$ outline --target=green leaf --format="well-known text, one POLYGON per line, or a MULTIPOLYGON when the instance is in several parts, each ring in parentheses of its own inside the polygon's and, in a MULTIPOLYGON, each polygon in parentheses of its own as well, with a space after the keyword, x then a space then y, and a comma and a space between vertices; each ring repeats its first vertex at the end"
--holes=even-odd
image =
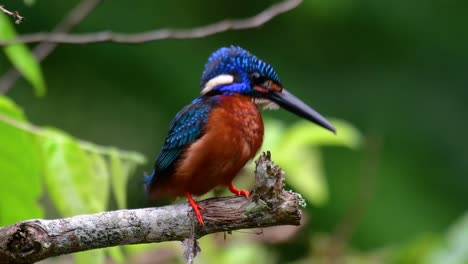
POLYGON ((270 254, 267 250, 267 248, 255 243, 249 242, 251 243, 239 243, 236 245, 231 245, 225 250, 220 251, 220 257, 214 258, 212 263, 238 264, 239 263, 275 263, 274 254, 270 254))
POLYGON ((127 176, 128 174, 124 171, 124 167, 120 158, 119 157, 117 149, 110 149, 110 161, 112 180, 112 187, 115 197, 118 208, 126 208, 126 196, 127 176))
POLYGON ((160 243, 140 244, 123 245, 122 247, 125 251, 126 254, 130 256, 138 255, 148 251, 153 251, 158 248, 169 248, 176 249, 180 250, 180 246, 179 244, 175 245, 173 243, 170 242, 166 243, 160 243))
POLYGON ((92 189, 93 196, 96 200, 96 204, 99 208, 98 211, 103 211, 107 209, 109 199, 110 189, 110 170, 108 165, 103 155, 101 155, 96 152, 88 152, 88 156, 91 160, 93 165, 93 173, 92 171, 93 179, 92 189))
POLYGON ((449 229, 444 240, 444 243, 436 250, 431 254, 429 263, 432 264, 444 263, 445 264, 456 264, 460 263, 467 264, 468 262, 468 211, 461 217, 449 229))
POLYGON ((0 96, 0 200, 0 226, 8 225, 26 219, 43 217, 43 209, 38 203, 42 190, 40 175, 39 153, 36 147, 33 135, 9 124, 5 120, 12 122, 22 121, 26 120, 21 109, 6 97, 0 96))
POLYGON ((25 219, 43 216, 42 208, 36 203, 42 191, 40 178, 43 174, 50 199, 62 216, 99 212, 107 209, 110 192, 110 174, 111 168, 113 173, 114 189, 120 207, 125 207, 126 195, 126 183, 129 176, 135 170, 137 165, 145 162, 145 157, 139 153, 126 151, 100 146, 89 142, 79 141, 59 130, 51 128, 41 128, 27 123, 21 110, 12 102, 6 98, 0 96, 0 181, 2 190, 0 192, 0 225, 5 225, 25 219), (110 163, 105 159, 109 157, 110 163))
MULTIPOLYGON (((41 69, 39 64, 37 60, 25 44, 16 44, 3 47, 4 52, 11 62, 15 67, 31 84, 34 88, 35 92, 37 96, 41 96, 45 95, 46 88, 41 69)), ((0 40, 5 40, 14 39, 17 35, 11 21, 11 19, 2 13, 0 13, 0 40)))
POLYGON ((100 202, 95 192, 97 187, 102 188, 101 191, 109 186, 93 186, 96 185, 93 164, 85 152, 73 138, 66 134, 56 129, 48 128, 42 130, 43 137, 40 142, 44 159, 46 185, 52 200, 63 217, 84 213, 92 213, 102 211, 103 206, 100 202))
POLYGON ((95 249, 97 250, 93 250, 75 253, 74 256, 75 260, 75 264, 104 264, 105 262, 105 256, 104 251, 106 249, 95 249))
MULTIPOLYGON (((439 235, 428 233, 418 234, 417 237, 397 248, 390 256, 391 261, 387 262, 394 263, 402 264, 425 263, 429 263, 428 258, 440 242, 441 239, 439 235)), ((447 263, 445 262, 434 262, 437 263, 447 263)))
POLYGON ((286 183, 303 196, 308 201, 318 206, 324 205, 328 200, 329 194, 327 181, 323 171, 321 155, 317 148, 305 148, 289 149, 280 154, 280 161, 282 165, 284 163, 283 169, 286 173, 286 183))
POLYGON ((263 150, 271 150, 273 159, 286 173, 286 182, 296 191, 300 193, 307 201, 319 206, 325 204, 328 200, 329 195, 326 178, 322 166, 322 161, 320 153, 317 148, 319 146, 343 146, 353 149, 357 149, 361 144, 362 139, 360 133, 353 127, 344 121, 336 120, 331 120, 332 124, 337 128, 338 133, 336 135, 316 125, 306 121, 300 121, 287 128, 279 121, 265 120, 265 137, 263 150))
POLYGON ((110 248, 106 248, 106 250, 109 255, 115 263, 121 264, 125 263, 125 257, 122 251, 122 248, 120 247, 108 247, 110 248))
POLYGON ((282 142, 284 146, 293 145, 326 146, 344 146, 352 149, 356 149, 360 147, 362 143, 362 137, 357 129, 348 123, 347 122, 335 119, 329 119, 338 131, 336 135, 308 121, 299 121, 289 128, 283 136, 282 142))

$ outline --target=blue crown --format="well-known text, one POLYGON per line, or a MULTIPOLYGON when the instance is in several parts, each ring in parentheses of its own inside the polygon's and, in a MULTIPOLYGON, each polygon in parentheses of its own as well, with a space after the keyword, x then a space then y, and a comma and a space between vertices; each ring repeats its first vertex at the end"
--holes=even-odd
POLYGON ((238 46, 230 46, 229 48, 223 47, 214 52, 209 58, 202 75, 201 86, 203 88, 205 83, 217 76, 223 74, 234 74, 240 71, 244 72, 248 74, 256 71, 263 77, 270 79, 277 83, 280 83, 279 78, 272 66, 259 59, 254 55, 238 46))

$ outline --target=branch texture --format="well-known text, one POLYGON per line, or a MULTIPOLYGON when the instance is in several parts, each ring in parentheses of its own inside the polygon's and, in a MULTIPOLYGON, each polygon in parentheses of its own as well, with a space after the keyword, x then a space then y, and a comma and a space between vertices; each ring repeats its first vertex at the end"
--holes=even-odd
POLYGON ((156 208, 146 208, 142 209, 113 211, 90 215, 81 215, 68 218, 52 220, 30 220, 22 222, 0 229, 0 263, 32 263, 52 256, 99 248, 129 244, 147 243, 193 239, 192 244, 196 245, 196 239, 211 233, 249 228, 274 226, 275 225, 299 225, 301 216, 300 206, 302 201, 300 195, 283 190, 284 184, 284 172, 277 166, 273 164, 269 153, 264 153, 256 162, 255 183, 250 200, 239 196, 207 199, 198 203, 204 208, 201 212, 205 221, 205 228, 201 229, 190 207, 187 203, 156 208))
POLYGON ((231 20, 225 20, 204 26, 187 29, 162 29, 132 34, 119 33, 108 31, 80 34, 50 33, 37 33, 24 35, 12 40, 0 41, 0 46, 3 46, 18 43, 51 42, 57 43, 80 44, 107 42, 134 44, 166 39, 188 39, 201 38, 231 30, 238 30, 258 27, 262 25, 279 15, 297 7, 303 0, 286 0, 271 6, 255 16, 243 19, 231 20))
POLYGON ((4 6, 0 5, 0 12, 4 13, 5 14, 14 18, 15 18, 15 24, 19 24, 24 21, 24 17, 20 15, 18 11, 11 11, 7 10, 4 6))
MULTIPOLYGON (((64 33, 72 30, 76 26, 94 10, 101 0, 82 0, 65 16, 63 20, 58 23, 53 30, 51 34, 58 33, 64 33)), ((19 71, 14 68, 10 68, 0 79, 0 94, 5 93, 9 90, 18 79, 22 75, 20 75, 19 71)), ((57 47, 57 43, 46 42, 42 42, 34 48, 33 52, 39 62, 44 59, 57 47)))

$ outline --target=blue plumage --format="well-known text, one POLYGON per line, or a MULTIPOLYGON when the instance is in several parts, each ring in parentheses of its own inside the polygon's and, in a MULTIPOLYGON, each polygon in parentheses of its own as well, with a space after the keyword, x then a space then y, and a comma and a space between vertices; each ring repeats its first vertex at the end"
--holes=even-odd
POLYGON ((183 152, 195 141, 203 135, 205 126, 210 112, 218 103, 218 95, 229 95, 240 94, 254 98, 264 99, 255 102, 271 101, 286 109, 321 125, 333 131, 335 130, 326 120, 313 110, 288 93, 283 91, 279 77, 271 65, 261 60, 254 55, 238 46, 222 47, 214 52, 209 58, 202 75, 201 82, 202 92, 208 82, 214 78, 223 75, 232 76, 232 82, 221 83, 193 101, 178 113, 171 122, 167 137, 155 164, 154 172, 145 179, 146 186, 157 187, 172 175, 183 152))
POLYGON ((181 154, 195 141, 203 135, 203 131, 207 121, 209 113, 218 102, 216 94, 220 94, 231 95, 235 93, 246 94, 254 94, 259 93, 252 89, 253 84, 252 81, 261 82, 264 80, 271 80, 279 84, 281 83, 278 76, 272 67, 249 52, 237 46, 221 48, 212 54, 209 58, 202 75, 201 84, 202 88, 210 79, 223 74, 229 74, 235 77, 234 83, 217 87, 215 93, 197 98, 192 103, 181 110, 174 118, 171 122, 167 137, 160 153, 155 163, 155 168, 151 175, 145 178, 146 186, 157 187, 170 177, 176 167, 177 161, 181 158, 181 154), (252 73, 257 72, 262 79, 253 80, 252 73))
POLYGON ((237 189, 232 182, 234 178, 246 163, 253 158, 261 146, 263 139, 263 123, 257 107, 281 107, 301 117, 311 121, 333 132, 335 128, 317 112, 283 88, 278 76, 271 66, 247 51, 237 46, 217 49, 208 59, 201 80, 201 95, 178 113, 170 123, 169 131, 161 151, 155 163, 154 170, 145 180, 146 189, 152 198, 186 196, 200 225, 204 227, 201 208, 191 195, 202 195, 217 186, 226 185, 233 194, 249 197, 249 191, 237 189))
MULTIPOLYGON (((161 151, 155 163, 154 171, 144 180, 147 186, 150 184, 155 187, 163 183, 174 171, 177 161, 181 158, 181 154, 195 141, 203 135, 203 131, 207 121, 209 113, 218 101, 216 95, 212 94, 208 96, 202 96, 196 99, 189 105, 182 109, 174 118, 169 126, 169 131, 161 151)), ((237 46, 232 46, 228 48, 221 48, 212 54, 206 63, 201 82, 202 89, 210 79, 222 74, 231 74, 235 79, 233 83, 219 87, 217 87, 216 93, 223 94, 230 94, 237 93, 246 94, 257 93, 252 88, 252 78, 251 73, 256 72, 264 79, 268 79, 280 84, 280 79, 272 67, 249 52, 237 46)))
POLYGON ((218 103, 218 96, 212 97, 199 97, 190 104, 183 108, 172 120, 169 127, 169 131, 161 151, 155 163, 154 171, 145 180, 146 185, 150 184, 155 187, 163 183, 174 171, 177 160, 181 158, 183 151, 204 134, 204 129, 210 112, 218 103), (153 176, 157 174, 157 178, 153 176))
POLYGON ((259 59, 254 55, 247 51, 237 46, 232 46, 228 48, 221 48, 212 54, 209 58, 202 75, 201 84, 200 83, 202 89, 209 80, 221 74, 230 74, 234 76, 235 80, 233 84, 225 87, 220 87, 220 91, 226 94, 238 93, 245 94, 249 94, 253 92, 251 83, 253 79, 248 75, 256 71, 264 80, 271 80, 276 83, 281 84, 279 77, 272 66, 259 59))

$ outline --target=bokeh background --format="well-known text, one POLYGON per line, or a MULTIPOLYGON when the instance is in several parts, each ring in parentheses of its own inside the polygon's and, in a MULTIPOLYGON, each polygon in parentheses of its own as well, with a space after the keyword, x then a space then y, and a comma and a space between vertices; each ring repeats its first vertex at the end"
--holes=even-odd
MULTIPOLYGON (((207 58, 216 48, 233 44, 241 46, 273 65, 286 87, 326 116, 346 120, 360 130, 367 144, 359 150, 329 147, 321 149, 330 196, 325 206, 307 206, 308 222, 301 233, 276 244, 256 244, 264 252, 272 252, 277 263, 290 262, 305 263, 312 258, 323 260, 321 251, 336 232, 341 223, 348 221, 351 229, 343 254, 381 263, 411 263, 437 246, 448 247, 445 237, 468 210, 468 125, 466 121, 468 110, 468 30, 467 1, 431 1, 307 0, 297 8, 276 18, 257 29, 231 31, 200 39, 186 40, 166 40, 136 45, 111 44, 61 45, 41 65, 48 90, 45 97, 37 99, 26 80, 18 81, 7 95, 23 108, 31 123, 58 127, 81 139, 145 153, 149 161, 129 180, 128 195, 129 208, 148 206, 141 187, 141 174, 149 170, 161 146, 171 119, 179 109, 198 95, 200 76, 207 58), (391 251, 394 257, 378 257, 391 251)), ((148 0, 134 1, 105 1, 76 28, 75 32, 110 30, 122 32, 139 32, 163 27, 186 28, 207 24, 227 18, 241 18, 256 14, 276 1, 152 1, 148 0)), ((18 10, 28 19, 16 28, 19 33, 49 31, 77 2, 37 0, 31 7, 20 1, 1 1, 10 8, 18 10)), ((297 121, 296 117, 282 111, 263 113, 288 123, 297 121)), ((0 72, 5 72, 10 66, 8 59, 0 55, 0 72)), ((467 244, 457 247, 467 250, 467 244)), ((210 254, 208 248, 200 254, 210 254)), ((349 263, 357 259, 340 260, 349 263)))

